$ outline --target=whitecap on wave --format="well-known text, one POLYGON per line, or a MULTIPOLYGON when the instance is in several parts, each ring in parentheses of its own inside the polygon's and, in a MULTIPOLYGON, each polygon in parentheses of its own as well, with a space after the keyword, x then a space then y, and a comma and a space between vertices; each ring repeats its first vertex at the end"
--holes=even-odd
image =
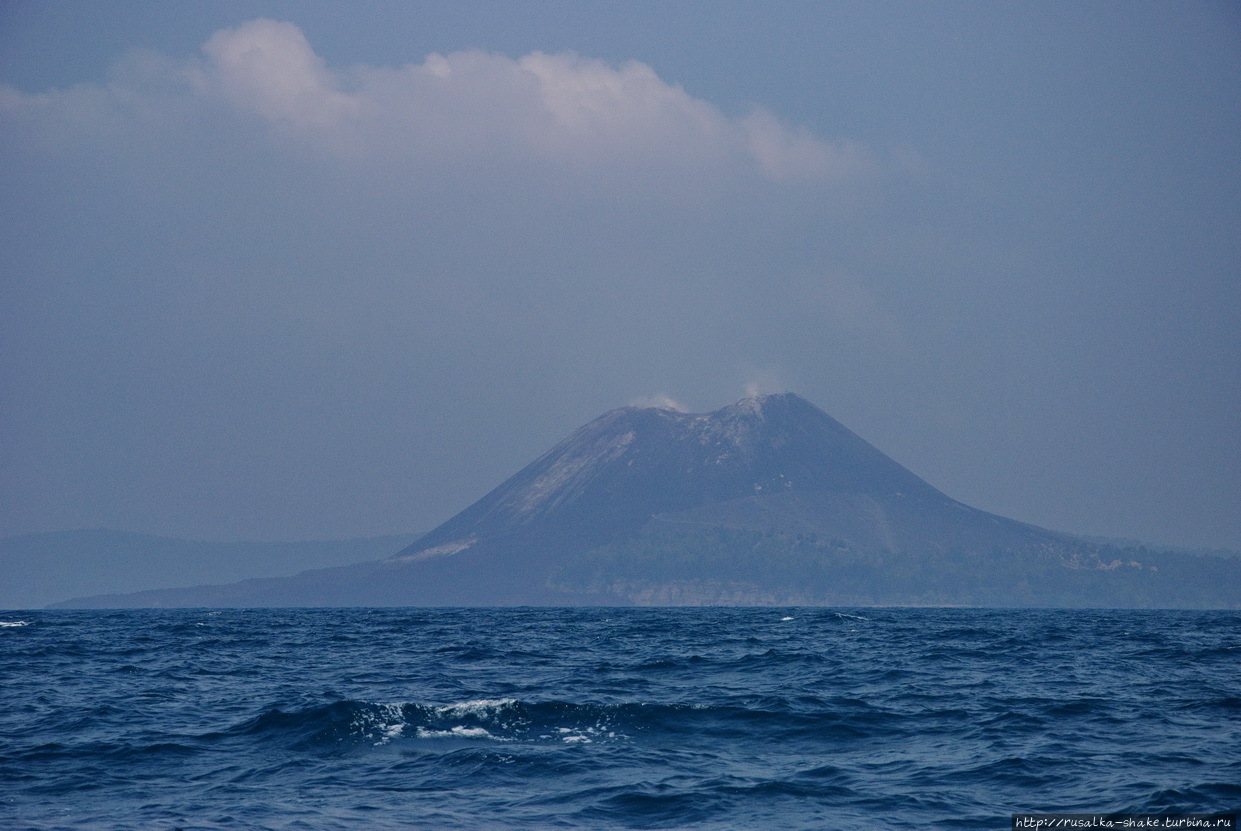
POLYGON ((352 718, 351 732, 374 739, 377 747, 402 737, 422 739, 461 739, 506 742, 525 740, 562 742, 568 744, 586 744, 620 737, 610 723, 606 713, 593 712, 593 708, 569 707, 565 712, 554 714, 532 712, 529 707, 516 699, 478 699, 441 705, 411 703, 361 704, 352 718))
POLYGON ((503 741, 508 741, 508 739, 497 738, 484 728, 476 727, 455 726, 445 730, 437 730, 420 727, 416 731, 417 738, 459 738, 482 739, 493 739, 503 741))

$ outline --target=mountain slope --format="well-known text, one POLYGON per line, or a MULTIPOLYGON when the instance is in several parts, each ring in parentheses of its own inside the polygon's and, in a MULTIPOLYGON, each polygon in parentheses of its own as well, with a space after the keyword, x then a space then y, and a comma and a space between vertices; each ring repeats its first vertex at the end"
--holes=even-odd
POLYGON ((750 398, 708 414, 689 414, 658 408, 621 408, 588 423, 470 507, 394 557, 394 561, 412 562, 473 554, 481 560, 502 552, 537 576, 556 568, 562 561, 641 530, 652 523, 811 531, 847 541, 853 546, 898 549, 969 547, 1028 547, 1060 543, 1070 538, 973 509, 949 498, 799 396, 787 393, 750 398))
MULTIPOLYGON (((1155 561, 980 511, 944 495, 799 396, 786 394, 747 398, 709 414, 688 414, 666 409, 625 407, 609 412, 582 427, 471 506, 387 560, 242 583, 78 601, 76 605, 237 606, 292 605, 452 605, 686 603, 965 603, 991 605, 1161 605, 1155 561)), ((1222 561, 1224 593, 1178 595, 1173 605, 1230 605, 1241 601, 1241 577, 1227 577, 1238 564, 1222 561)))

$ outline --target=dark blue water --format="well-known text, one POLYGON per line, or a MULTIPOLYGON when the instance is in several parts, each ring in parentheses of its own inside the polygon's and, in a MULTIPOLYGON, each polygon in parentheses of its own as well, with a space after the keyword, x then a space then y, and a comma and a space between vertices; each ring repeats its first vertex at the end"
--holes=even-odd
POLYGON ((519 610, 321 610, 28 612, 0 614, 0 828, 429 829, 618 828, 799 829, 1007 828, 1012 812, 1218 813, 1241 806, 1241 612, 737 609, 519 610))

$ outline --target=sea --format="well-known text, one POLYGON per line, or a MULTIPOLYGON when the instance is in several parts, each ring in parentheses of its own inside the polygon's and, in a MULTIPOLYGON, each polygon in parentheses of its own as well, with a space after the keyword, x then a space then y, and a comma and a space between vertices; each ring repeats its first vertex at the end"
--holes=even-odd
POLYGON ((1175 815, 1234 812, 1241 806, 1241 612, 883 608, 520 608, 512 609, 322 609, 49 611, 0 612, 0 829, 843 829, 1006 829, 1019 813, 1175 815))

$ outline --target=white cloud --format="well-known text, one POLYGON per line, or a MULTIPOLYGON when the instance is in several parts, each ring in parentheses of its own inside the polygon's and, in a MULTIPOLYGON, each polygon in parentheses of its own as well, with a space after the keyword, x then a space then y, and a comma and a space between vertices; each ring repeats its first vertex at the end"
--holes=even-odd
POLYGON ((362 99, 340 91, 336 76, 314 52, 298 28, 290 23, 258 19, 235 29, 218 31, 202 47, 209 60, 209 69, 193 74, 198 91, 219 93, 268 120, 298 130, 331 130, 359 115, 362 99))
POLYGON ((747 149, 762 171, 770 178, 783 181, 809 179, 838 179, 874 170, 877 166, 874 154, 862 145, 851 142, 829 145, 816 138, 804 129, 790 129, 765 110, 758 109, 742 120, 739 125, 747 149))
MULTIPOLYGON (((146 125, 160 121, 157 107, 177 108, 210 101, 264 123, 276 135, 332 155, 411 163, 493 161, 560 166, 570 170, 622 171, 645 170, 753 171, 776 181, 820 181, 873 172, 872 155, 859 145, 828 143, 802 129, 791 128, 763 109, 737 119, 661 78, 650 66, 633 60, 618 67, 571 53, 532 53, 516 59, 475 50, 427 56, 422 62, 398 67, 329 67, 293 23, 261 19, 217 32, 203 45, 203 59, 178 64, 149 62, 141 79, 116 79, 105 86, 84 85, 70 92, 28 96, 4 89, 0 110, 76 108, 75 121, 101 123, 143 115, 146 125), (170 100, 178 83, 182 101, 170 100), (89 98, 91 111, 82 110, 83 98, 89 98), (151 77, 157 67, 166 77, 151 77)), ((63 121, 71 113, 52 113, 63 121)))
POLYGON ((726 157, 732 137, 730 124, 714 107, 687 94, 681 87, 664 83, 648 65, 633 60, 618 69, 569 53, 550 55, 535 52, 513 63, 511 71, 529 73, 534 79, 537 99, 531 102, 531 110, 539 114, 542 141, 557 152, 616 157, 631 156, 657 157, 669 156, 685 162, 702 160, 696 154, 705 153, 707 158, 726 157))

